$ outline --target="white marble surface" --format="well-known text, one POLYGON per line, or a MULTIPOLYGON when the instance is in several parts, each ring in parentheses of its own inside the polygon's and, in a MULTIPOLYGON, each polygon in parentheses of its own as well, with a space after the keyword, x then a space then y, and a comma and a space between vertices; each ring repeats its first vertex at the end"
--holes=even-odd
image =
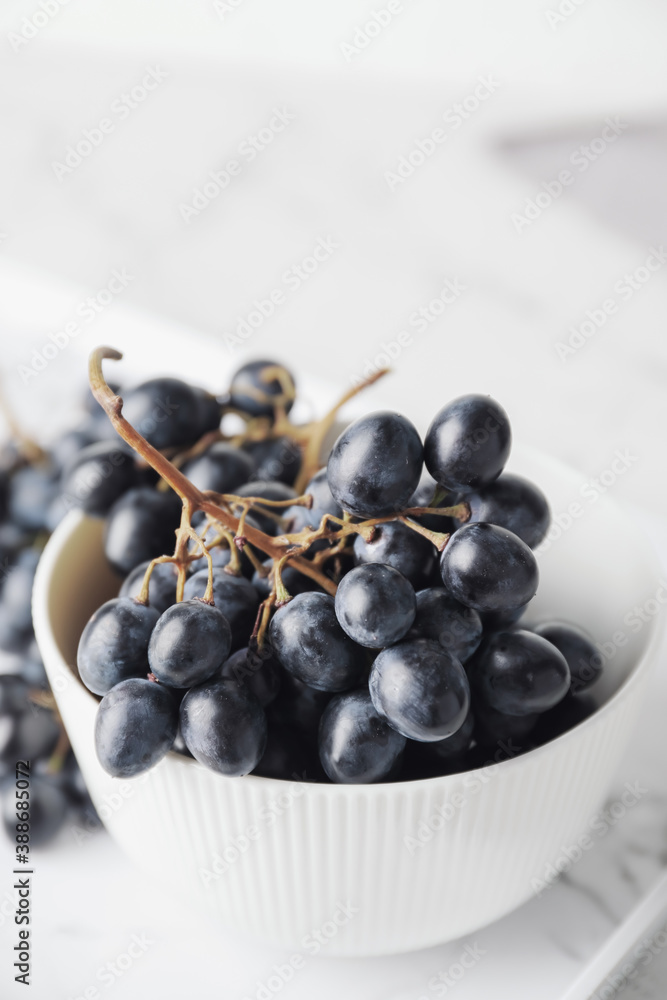
MULTIPOLYGON (((491 391, 510 411, 517 438, 559 455, 582 469, 582 487, 609 469, 618 449, 634 457, 609 488, 633 519, 641 515, 667 566, 665 423, 667 265, 626 300, 613 286, 667 237, 664 194, 665 9, 650 0, 583 3, 557 28, 545 16, 557 3, 488 0, 454 7, 431 0, 407 3, 399 21, 349 64, 339 49, 377 4, 246 1, 221 21, 213 3, 73 1, 16 53, 8 41, 0 75, 0 131, 7 154, 0 160, 0 336, 4 387, 25 424, 41 431, 65 420, 90 347, 103 341, 127 351, 126 374, 153 373, 157 365, 216 386, 248 354, 280 354, 306 373, 347 385, 450 279, 467 287, 395 360, 390 393, 422 426, 445 400, 462 391, 491 391), (178 210, 212 171, 236 155, 243 138, 268 124, 276 107, 286 107, 295 120, 189 225, 178 210), (169 76, 128 116, 78 168, 58 182, 51 165, 156 64, 169 76), (75 315, 83 299, 106 284, 114 267, 134 275, 126 290, 35 377, 21 378, 19 368, 75 315), (629 127, 528 227, 518 234, 511 219, 601 130, 605 119, 618 116, 629 127), (440 150, 392 192, 384 175, 474 90, 479 76, 496 78, 500 85, 460 129, 450 129, 440 150), (280 286, 286 300, 241 349, 230 352, 224 339, 258 299, 280 286), (579 350, 561 361, 554 346, 611 296, 620 308, 579 350), (295 291, 282 276, 330 234, 341 246, 295 291)), ((667 679, 662 670, 610 802, 627 781, 640 781, 649 792, 558 884, 511 916, 465 941, 409 956, 363 961, 315 959, 279 994, 291 999, 410 1000, 437 996, 428 981, 454 964, 467 944, 477 944, 485 955, 450 992, 463 1000, 557 1000, 580 966, 667 863, 667 786, 664 725, 667 679)), ((94 986, 123 1000, 147 997, 250 998, 284 956, 206 924, 132 869, 104 833, 77 845, 70 830, 38 860, 35 901, 35 982, 30 995, 38 1000, 67 1000, 94 986), (120 979, 108 986, 96 979, 98 970, 124 953, 134 933, 154 941, 120 979)), ((25 0, 7 0, 0 15, 0 31, 6 35, 39 7, 25 0)), ((8 971, 13 929, 6 918, 0 925, 0 996, 13 996, 8 971)), ((2 844, 0 869, 9 873, 10 857, 2 844)))

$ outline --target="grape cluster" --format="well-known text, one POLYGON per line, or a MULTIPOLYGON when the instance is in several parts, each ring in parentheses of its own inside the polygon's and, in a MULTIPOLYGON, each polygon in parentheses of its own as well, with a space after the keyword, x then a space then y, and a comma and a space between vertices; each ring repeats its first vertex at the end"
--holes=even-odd
MULTIPOLYGON (((13 439, 0 450, 0 808, 7 833, 13 841, 16 835, 15 763, 19 760, 30 761, 30 845, 38 845, 52 839, 69 817, 75 829, 89 830, 100 824, 59 716, 35 640, 31 614, 32 587, 39 556, 49 536, 68 512, 76 508, 91 516, 109 519, 105 546, 112 565, 135 567, 135 551, 144 551, 147 560, 173 544, 173 531, 180 521, 180 503, 174 494, 157 491, 158 477, 117 434, 91 393, 87 393, 75 425, 42 448, 13 427, 13 439)), ((167 449, 192 444, 220 425, 221 405, 212 395, 174 378, 149 381, 127 393, 126 403, 150 440, 167 449)), ((155 573, 151 593, 172 574, 174 592, 163 597, 162 611, 175 601, 176 586, 172 568, 164 566, 155 573)))
MULTIPOLYGON (((539 487, 504 470, 512 442, 506 411, 488 396, 464 395, 439 410, 423 441, 412 423, 400 414, 383 410, 356 420, 339 436, 322 468, 321 446, 339 408, 310 426, 290 422, 296 380, 281 364, 266 359, 242 366, 218 400, 175 379, 155 379, 118 400, 103 378, 101 361, 118 355, 103 348, 91 359, 91 386, 114 427, 146 463, 134 462, 122 443, 113 445, 127 459, 84 506, 90 515, 106 517, 104 553, 122 579, 118 594, 93 613, 80 638, 77 667, 83 683, 101 699, 95 727, 96 752, 105 770, 120 778, 142 773, 174 749, 229 777, 252 773, 278 778, 353 783, 422 778, 478 766, 510 741, 514 753, 525 752, 573 726, 593 710, 588 689, 597 679, 602 665, 590 638, 575 626, 549 621, 529 631, 519 621, 539 586, 534 550, 549 529, 549 506, 539 487), (231 437, 222 430, 230 412, 242 419, 245 430, 231 437)), ((108 445, 94 445, 100 450, 77 462, 108 461, 108 445)))
MULTIPOLYGON (((117 494, 131 479, 135 465, 133 453, 116 436, 91 394, 75 427, 58 436, 46 450, 16 431, 0 452, 0 802, 4 828, 13 841, 16 836, 15 762, 30 761, 29 815, 29 841, 32 846, 44 844, 56 835, 67 818, 87 831, 100 824, 59 718, 34 635, 31 612, 33 582, 41 550, 49 536, 69 509, 81 503, 81 485, 99 482, 100 468, 113 470, 110 483, 104 478, 104 489, 93 489, 87 509, 96 514, 104 511, 104 490, 117 494)), ((85 504, 90 491, 83 490, 85 504)))

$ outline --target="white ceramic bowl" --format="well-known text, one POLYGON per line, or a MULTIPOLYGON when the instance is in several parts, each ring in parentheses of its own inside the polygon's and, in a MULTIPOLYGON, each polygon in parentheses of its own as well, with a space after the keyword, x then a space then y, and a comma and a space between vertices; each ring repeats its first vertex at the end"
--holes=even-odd
POLYGON ((101 547, 102 523, 71 513, 51 538, 39 567, 34 594, 34 622, 46 669, 91 795, 110 833, 136 863, 231 926, 295 950, 309 947, 306 937, 315 930, 328 939, 327 954, 366 956, 409 951, 457 938, 499 918, 529 899, 550 863, 579 836, 604 799, 632 733, 658 646, 658 616, 651 618, 659 585, 658 571, 627 516, 605 497, 592 504, 580 495, 581 476, 556 461, 518 449, 511 468, 532 477, 545 491, 557 517, 577 500, 582 513, 539 553, 542 580, 533 616, 562 618, 584 624, 607 649, 606 677, 598 693, 603 707, 578 727, 533 752, 468 773, 406 783, 354 786, 291 783, 258 777, 225 779, 192 760, 170 753, 155 770, 127 782, 109 777, 97 762, 92 738, 97 701, 82 685, 73 669, 80 631, 93 610, 116 592, 118 583, 106 566, 101 547), (647 602, 649 621, 637 630, 632 608, 647 602))

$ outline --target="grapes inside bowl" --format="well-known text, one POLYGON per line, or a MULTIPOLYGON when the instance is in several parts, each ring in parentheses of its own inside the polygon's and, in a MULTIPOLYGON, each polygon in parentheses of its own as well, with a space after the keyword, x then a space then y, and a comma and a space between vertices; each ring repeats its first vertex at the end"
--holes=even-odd
MULTIPOLYGON (((176 566, 174 597, 154 622, 122 634, 123 648, 109 660, 109 643, 98 638, 95 615, 126 614, 127 602, 151 609, 152 574, 147 572, 136 596, 117 596, 122 583, 112 568, 130 562, 132 533, 105 559, 108 523, 75 513, 65 520, 50 542, 38 572, 34 605, 38 638, 56 697, 96 805, 121 803, 102 812, 112 833, 133 857, 230 924, 293 948, 343 900, 356 914, 331 944, 331 954, 377 954, 414 949, 458 937, 504 914, 531 896, 533 880, 567 840, 578 834, 602 800, 632 731, 656 642, 655 620, 638 633, 623 624, 633 606, 650 598, 657 576, 639 540, 610 501, 601 501, 566 532, 548 534, 548 510, 565 510, 581 484, 576 473, 545 457, 513 448, 507 415, 487 397, 466 397, 440 408, 424 439, 406 417, 388 410, 361 417, 342 432, 326 463, 326 484, 316 465, 328 421, 295 432, 303 459, 291 483, 236 485, 225 493, 196 489, 178 469, 188 463, 115 424, 185 502, 175 550, 140 556, 176 566), (99 668, 106 689, 87 690, 76 673, 76 661, 99 668), (250 582, 246 559, 268 586, 268 596, 250 582), (144 699, 151 723, 137 727, 144 699), (398 524, 384 540, 376 538, 382 527, 398 524), (625 627, 625 641, 604 652, 625 627), (433 482, 422 480, 424 457, 433 482), (206 643, 196 635, 206 619, 206 643)), ((243 391, 261 402, 263 386, 272 385, 272 415, 248 416, 249 444, 287 437, 294 382, 267 361, 271 380, 252 371, 243 391)), ((118 423, 122 409, 98 379, 99 398, 118 423)), ((216 431, 208 429, 200 448, 216 447, 216 431)))

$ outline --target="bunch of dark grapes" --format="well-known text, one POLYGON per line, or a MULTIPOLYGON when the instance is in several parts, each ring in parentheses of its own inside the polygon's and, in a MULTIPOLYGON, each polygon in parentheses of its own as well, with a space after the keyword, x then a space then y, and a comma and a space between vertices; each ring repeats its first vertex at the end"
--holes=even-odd
POLYGON ((86 510, 106 515, 105 550, 110 564, 124 578, 117 595, 97 610, 85 627, 79 643, 78 668, 83 683, 100 699, 94 738, 100 763, 112 776, 131 777, 155 765, 172 749, 230 777, 252 773, 276 778, 354 783, 413 779, 460 771, 538 746, 581 721, 594 709, 587 689, 598 679, 602 663, 590 638, 576 626, 552 621, 527 630, 520 621, 539 585, 534 553, 551 522, 547 501, 537 486, 504 470, 512 441, 507 413, 491 397, 468 394, 439 410, 423 441, 409 419, 387 410, 356 419, 339 437, 322 467, 322 445, 340 407, 310 426, 290 422, 296 382, 287 369, 273 361, 256 361, 238 370, 226 394, 216 400, 171 378, 147 382, 120 401, 103 379, 102 360, 120 355, 102 348, 91 358, 91 386, 115 428, 145 462, 86 510), (229 412, 243 419, 244 430, 232 438, 221 430, 229 412))
MULTIPOLYGON (((59 831, 67 819, 88 831, 99 823, 56 708, 33 631, 31 610, 32 588, 40 554, 50 534, 70 508, 81 501, 67 492, 68 471, 81 457, 97 454, 112 460, 122 450, 109 439, 116 437, 107 420, 100 420, 100 410, 92 396, 88 397, 83 415, 75 427, 58 437, 46 451, 13 429, 13 439, 0 450, 0 793, 3 823, 12 842, 16 835, 15 764, 26 760, 30 766, 30 845, 48 843, 59 831)), ((123 462, 134 464, 130 452, 123 447, 123 462)))
MULTIPOLYGON (((149 558, 173 544, 173 531, 180 518, 180 505, 175 496, 156 490, 157 477, 118 436, 93 396, 88 393, 79 420, 44 449, 14 429, 13 439, 0 451, 0 800, 4 826, 12 841, 16 835, 15 765, 17 761, 30 761, 30 845, 44 844, 54 837, 69 819, 73 833, 86 833, 100 824, 60 719, 35 639, 31 613, 32 586, 40 554, 50 534, 69 511, 77 509, 92 517, 107 517, 112 510, 124 510, 139 519, 134 525, 136 546, 149 558), (173 523, 165 524, 166 512, 171 512, 173 523)), ((193 444, 220 424, 221 406, 215 398, 202 390, 173 378, 149 382, 127 393, 127 404, 150 438, 166 448, 193 444)), ((122 560, 116 535, 107 538, 108 552, 122 560)), ((136 564, 133 554, 128 565, 136 564)))

